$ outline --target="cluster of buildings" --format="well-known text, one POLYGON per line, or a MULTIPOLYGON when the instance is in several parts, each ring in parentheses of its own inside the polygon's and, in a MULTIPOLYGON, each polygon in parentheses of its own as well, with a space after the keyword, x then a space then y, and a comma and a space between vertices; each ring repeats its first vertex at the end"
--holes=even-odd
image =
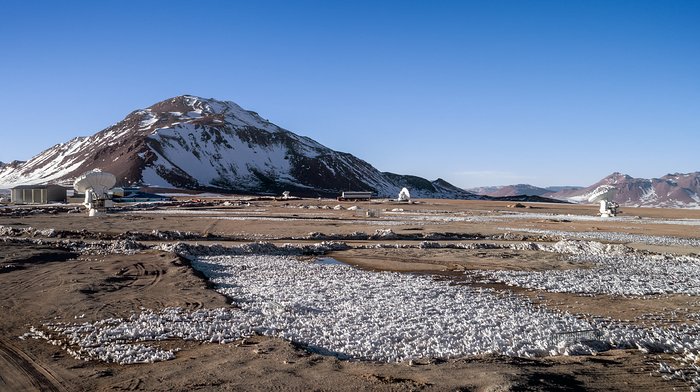
MULTIPOLYGON (((38 204, 61 203, 83 203, 85 196, 77 193, 71 188, 54 184, 44 184, 42 185, 21 185, 10 189, 10 202, 14 204, 38 204)), ((134 202, 165 201, 170 200, 170 197, 144 192, 138 187, 117 187, 109 190, 115 202, 134 202)))

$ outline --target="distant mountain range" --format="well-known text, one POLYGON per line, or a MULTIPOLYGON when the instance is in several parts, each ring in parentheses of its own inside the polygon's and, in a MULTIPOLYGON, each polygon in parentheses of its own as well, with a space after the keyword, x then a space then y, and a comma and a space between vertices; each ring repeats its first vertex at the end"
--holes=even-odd
POLYGON ((540 188, 525 184, 463 190, 441 179, 431 181, 420 177, 381 172, 368 163, 348 153, 334 151, 311 139, 281 128, 258 115, 231 102, 186 95, 172 98, 131 113, 121 121, 88 137, 77 137, 49 148, 27 161, 0 162, 0 188, 9 188, 19 184, 71 183, 74 178, 86 171, 98 168, 115 174, 119 185, 140 184, 158 187, 234 193, 279 194, 286 190, 301 196, 333 196, 344 190, 371 191, 378 197, 396 197, 403 186, 409 188, 413 197, 534 201, 584 201, 592 190, 602 184, 614 184, 619 190, 615 200, 622 205, 661 207, 700 207, 700 173, 672 174, 656 179, 637 179, 617 172, 588 187, 558 187, 540 188))
POLYGON ((591 193, 600 185, 614 185, 618 190, 614 200, 621 205, 635 207, 700 208, 700 172, 668 174, 660 178, 646 179, 634 177, 616 172, 587 187, 554 187, 542 188, 524 184, 493 187, 472 188, 467 190, 477 194, 492 196, 513 196, 517 194, 533 195, 575 202, 586 202, 591 193))
POLYGON ((634 178, 628 175, 615 172, 592 185, 574 192, 562 191, 549 196, 574 201, 581 201, 586 200, 591 192, 600 185, 614 185, 618 190, 617 194, 614 199, 617 203, 627 206, 644 207, 693 208, 700 208, 700 172, 667 174, 659 178, 646 179, 640 178, 634 178))
POLYGON ((466 189, 468 191, 477 194, 498 197, 502 197, 522 195, 535 196, 544 196, 561 191, 570 190, 577 190, 583 188, 579 186, 555 186, 543 188, 527 184, 515 184, 517 185, 495 186, 490 186, 466 189))
POLYGON ((377 196, 396 197, 402 187, 408 187, 413 197, 450 198, 482 198, 440 179, 430 181, 420 177, 381 172, 368 163, 350 154, 332 150, 311 139, 281 128, 251 111, 245 110, 234 103, 185 95, 159 102, 145 109, 132 112, 123 120, 89 137, 78 137, 45 150, 28 161, 0 165, 0 187, 5 188, 20 184, 31 184, 68 182, 84 172, 96 168, 115 174, 120 184, 138 183, 158 187, 227 192, 279 194, 286 190, 298 195, 313 196, 335 195, 344 190, 373 191, 377 196))

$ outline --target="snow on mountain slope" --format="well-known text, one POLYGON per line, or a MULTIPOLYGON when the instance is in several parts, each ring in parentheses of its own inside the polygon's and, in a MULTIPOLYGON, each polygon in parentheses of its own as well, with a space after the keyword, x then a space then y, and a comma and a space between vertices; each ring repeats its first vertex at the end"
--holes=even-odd
POLYGON ((637 178, 616 172, 587 187, 564 186, 541 188, 526 184, 472 188, 466 190, 477 194, 493 197, 511 197, 517 195, 534 195, 579 203, 587 203, 593 191, 601 185, 613 185, 619 190, 613 200, 624 206, 637 207, 696 208, 700 208, 700 172, 668 174, 660 178, 649 179, 637 178))
POLYGON ((34 184, 52 182, 60 179, 65 175, 72 172, 82 163, 82 159, 75 156, 75 152, 82 148, 86 138, 79 137, 71 140, 65 143, 59 144, 45 151, 34 157, 30 161, 17 165, 11 165, 0 168, 0 184, 7 187, 18 184, 34 184))
POLYGON ((89 137, 78 137, 48 149, 24 163, 0 166, 0 186, 68 181, 86 171, 97 167, 116 175, 120 184, 141 183, 157 186, 190 189, 254 193, 278 193, 285 190, 308 195, 331 195, 343 190, 360 190, 373 191, 379 196, 396 196, 401 188, 408 185, 415 197, 470 198, 475 196, 442 180, 429 181, 415 177, 382 173, 366 162, 350 154, 334 151, 309 138, 292 133, 233 103, 190 96, 180 96, 157 103, 146 109, 134 111, 118 123, 89 137))
POLYGON ((683 174, 679 173, 666 175, 660 178, 647 179, 637 178, 615 172, 600 181, 588 187, 578 190, 557 192, 548 196, 576 202, 586 202, 591 193, 600 185, 613 185, 619 190, 613 201, 625 206, 639 207, 696 208, 700 208, 700 172, 683 174))

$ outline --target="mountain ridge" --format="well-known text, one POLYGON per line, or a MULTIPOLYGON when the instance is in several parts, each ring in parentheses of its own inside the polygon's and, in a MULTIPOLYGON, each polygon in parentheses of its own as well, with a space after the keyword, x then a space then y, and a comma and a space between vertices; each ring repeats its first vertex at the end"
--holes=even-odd
POLYGON ((587 202, 589 196, 599 185, 613 185, 619 190, 613 200, 621 205, 631 207, 700 208, 700 172, 680 173, 670 173, 658 178, 647 179, 634 177, 618 172, 614 172, 599 181, 586 187, 537 187, 527 184, 519 184, 502 186, 471 188, 466 190, 478 194, 490 196, 504 196, 513 197, 519 194, 526 195, 530 192, 534 195, 573 202, 587 202))
POLYGON ((547 186, 546 188, 534 186, 529 184, 513 184, 515 185, 493 186, 486 186, 466 189, 467 191, 478 194, 497 197, 502 197, 523 195, 530 196, 541 196, 556 192, 556 191, 547 186))
POLYGON ((600 185, 614 185, 618 190, 613 200, 622 206, 637 207, 696 208, 700 208, 700 172, 681 173, 667 174, 661 177, 648 179, 644 178, 637 178, 618 172, 614 172, 588 187, 573 192, 567 191, 554 193, 547 196, 576 202, 585 201, 591 193, 600 185))
POLYGON ((382 197, 395 196, 403 186, 410 186, 413 197, 461 198, 468 199, 479 197, 440 179, 431 181, 418 177, 381 172, 365 161, 351 154, 332 150, 309 138, 281 128, 252 111, 245 110, 233 102, 184 95, 161 101, 147 108, 133 111, 122 120, 90 136, 76 137, 47 149, 21 164, 0 166, 0 184, 5 186, 69 181, 84 172, 96 167, 115 174, 121 184, 140 183, 169 188, 250 193, 279 193, 286 190, 305 195, 334 195, 343 190, 370 190, 382 197))

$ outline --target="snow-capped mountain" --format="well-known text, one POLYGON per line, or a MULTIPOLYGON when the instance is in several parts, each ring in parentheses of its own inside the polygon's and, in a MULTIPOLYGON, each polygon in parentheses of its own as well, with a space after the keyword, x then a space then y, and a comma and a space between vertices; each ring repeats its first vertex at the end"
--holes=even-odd
POLYGON ((7 169, 16 168, 25 163, 25 161, 16 161, 16 160, 9 163, 7 163, 0 161, 0 170, 7 169))
POLYGON ((601 185, 614 185, 618 190, 614 200, 621 205, 635 207, 700 208, 700 172, 668 174, 660 178, 646 179, 633 177, 616 172, 587 187, 567 186, 556 186, 543 188, 525 184, 472 188, 466 190, 475 194, 493 197, 511 197, 517 195, 526 195, 539 196, 574 202, 586 202, 593 191, 601 185))
POLYGON ((303 137, 275 125, 254 112, 245 110, 234 103, 185 95, 162 101, 146 109, 134 111, 123 120, 89 137, 79 137, 45 150, 28 161, 0 165, 0 187, 28 184, 67 182, 86 171, 97 168, 116 174, 119 184, 141 183, 157 187, 253 193, 279 193, 285 190, 304 195, 333 195, 343 190, 358 190, 373 191, 379 196, 396 196, 402 187, 408 186, 413 197, 472 198, 476 196, 442 180, 430 181, 417 177, 380 172, 368 163, 350 154, 332 150, 307 137, 303 137))
POLYGON ((616 172, 588 187, 572 191, 563 191, 547 195, 549 197, 579 202, 586 201, 592 192, 600 185, 614 185, 618 190, 614 200, 621 205, 635 207, 658 207, 681 208, 700 208, 700 172, 681 174, 682 173, 668 174, 660 178, 647 179, 637 178, 616 172))

